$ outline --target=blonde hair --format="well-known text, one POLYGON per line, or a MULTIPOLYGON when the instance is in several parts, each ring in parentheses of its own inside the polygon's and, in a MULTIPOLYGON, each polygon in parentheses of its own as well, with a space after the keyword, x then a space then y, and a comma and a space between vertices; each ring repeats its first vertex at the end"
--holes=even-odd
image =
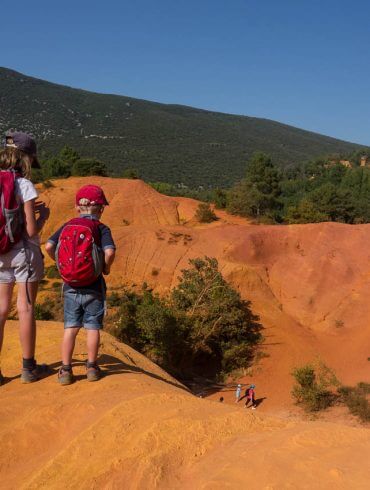
POLYGON ((32 156, 16 148, 7 147, 7 148, 0 150, 0 170, 13 170, 20 173, 24 178, 31 179, 31 170, 32 166, 33 158, 32 156))
POLYGON ((78 207, 81 213, 88 214, 98 214, 103 212, 104 206, 102 205, 92 205, 90 204, 90 200, 85 198, 83 198, 79 200, 78 207))

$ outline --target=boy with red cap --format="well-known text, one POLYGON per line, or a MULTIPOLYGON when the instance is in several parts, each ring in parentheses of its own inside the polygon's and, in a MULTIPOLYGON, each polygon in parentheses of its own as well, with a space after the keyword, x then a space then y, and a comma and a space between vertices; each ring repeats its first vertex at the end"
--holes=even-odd
POLYGON ((65 327, 62 345, 62 366, 58 373, 58 380, 61 385, 67 385, 73 383, 72 358, 76 337, 81 327, 85 328, 87 332, 87 349, 88 353, 87 368, 87 379, 92 382, 101 378, 101 372, 97 362, 99 344, 105 309, 106 285, 102 274, 108 275, 115 256, 115 245, 109 228, 99 221, 105 207, 108 203, 102 189, 94 185, 87 185, 78 190, 76 197, 76 208, 80 215, 66 223, 48 239, 45 247, 48 254, 56 261, 58 269, 64 282, 63 288, 64 298, 64 321, 65 327))

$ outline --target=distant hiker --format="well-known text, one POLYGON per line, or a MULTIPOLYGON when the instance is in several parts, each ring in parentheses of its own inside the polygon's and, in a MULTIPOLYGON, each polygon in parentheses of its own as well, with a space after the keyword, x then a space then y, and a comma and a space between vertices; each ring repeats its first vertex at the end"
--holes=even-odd
POLYGON ((252 403, 251 409, 256 409, 255 396, 255 385, 253 384, 252 383, 248 389, 247 387, 246 394, 247 399, 245 404, 245 408, 247 408, 249 401, 252 403))
POLYGON ((238 384, 235 392, 235 403, 239 402, 240 401, 241 393, 241 384, 238 384))
POLYGON ((64 282, 63 288, 64 300, 64 335, 62 345, 62 365, 58 373, 58 380, 61 385, 68 385, 73 382, 72 359, 76 336, 82 326, 87 330, 87 347, 88 357, 86 367, 87 380, 92 381, 100 380, 101 374, 97 361, 100 338, 100 330, 102 329, 105 310, 106 286, 103 275, 108 275, 115 256, 115 245, 109 228, 99 221, 105 207, 108 203, 102 189, 94 185, 86 185, 79 190, 76 195, 76 208, 80 216, 71 220, 66 223, 48 239, 45 247, 48 254, 55 260, 59 271, 64 282))
MULTIPOLYGON (((4 327, 10 308, 14 284, 17 283, 17 305, 23 361, 21 376, 21 383, 30 383, 39 379, 42 373, 42 366, 38 366, 35 359, 36 326, 34 308, 39 282, 44 276, 44 267, 43 258, 40 248, 39 234, 49 214, 48 210, 43 203, 36 203, 38 193, 30 180, 32 168, 41 168, 37 159, 37 150, 35 141, 27 133, 12 131, 6 132, 5 143, 5 148, 0 150, 0 302, 0 351, 2 346, 4 327)), ((0 386, 4 379, 0 373, 0 386)))

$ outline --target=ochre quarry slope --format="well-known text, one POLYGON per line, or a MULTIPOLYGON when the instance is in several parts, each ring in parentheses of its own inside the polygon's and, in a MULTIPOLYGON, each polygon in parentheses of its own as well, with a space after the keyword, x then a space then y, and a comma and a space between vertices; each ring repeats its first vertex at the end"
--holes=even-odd
MULTIPOLYGON (((76 381, 73 385, 65 387, 58 385, 55 373, 31 385, 21 385, 19 378, 20 353, 16 322, 8 322, 5 342, 2 369, 8 380, 0 389, 0 487, 6 489, 138 489, 204 489, 243 488, 247 485, 250 489, 275 488, 368 489, 369 477, 370 431, 321 422, 299 423, 285 421, 247 411, 238 406, 222 404, 194 397, 184 387, 155 365, 129 347, 119 343, 107 334, 103 333, 100 360, 105 376, 98 382, 90 383, 85 379, 83 362, 86 358, 85 340, 82 331, 77 341, 74 358, 76 381)), ((38 362, 46 362, 54 369, 58 366, 62 323, 38 322, 38 362)))
POLYGON ((258 382, 259 395, 267 397, 260 409, 265 409, 290 403, 291 367, 319 356, 334 369, 341 380, 346 383, 370 380, 370 309, 369 305, 370 289, 369 251, 370 225, 350 225, 326 223, 308 225, 274 226, 255 225, 242 218, 231 216, 224 212, 217 212, 219 220, 211 224, 198 224, 194 217, 198 202, 191 199, 169 197, 161 195, 141 181, 94 177, 90 178, 75 178, 53 181, 55 186, 42 192, 41 197, 50 206, 51 216, 42 235, 43 239, 74 214, 74 195, 77 188, 89 182, 102 185, 110 202, 104 213, 103 219, 112 229, 118 248, 117 259, 109 279, 110 285, 140 285, 145 281, 159 291, 164 292, 175 285, 182 269, 187 268, 189 259, 205 255, 217 258, 224 276, 238 288, 244 298, 251 301, 253 310, 259 315, 265 328, 265 351, 268 355, 253 369, 253 380, 258 382))

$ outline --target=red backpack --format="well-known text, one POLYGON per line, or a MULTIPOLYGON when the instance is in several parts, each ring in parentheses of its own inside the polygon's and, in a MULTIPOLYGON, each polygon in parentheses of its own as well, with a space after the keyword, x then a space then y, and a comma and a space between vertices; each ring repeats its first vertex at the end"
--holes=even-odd
POLYGON ((93 283, 103 272, 103 254, 101 248, 101 242, 99 226, 100 222, 97 220, 86 218, 74 218, 65 225, 60 235, 56 249, 56 263, 60 274, 64 282, 73 287, 84 287, 93 283))
POLYGON ((18 176, 15 172, 8 170, 2 170, 0 173, 0 235, 0 254, 5 254, 12 248, 14 244, 20 241, 23 235, 24 225, 23 212, 22 207, 17 200, 15 189, 15 181, 18 176))

